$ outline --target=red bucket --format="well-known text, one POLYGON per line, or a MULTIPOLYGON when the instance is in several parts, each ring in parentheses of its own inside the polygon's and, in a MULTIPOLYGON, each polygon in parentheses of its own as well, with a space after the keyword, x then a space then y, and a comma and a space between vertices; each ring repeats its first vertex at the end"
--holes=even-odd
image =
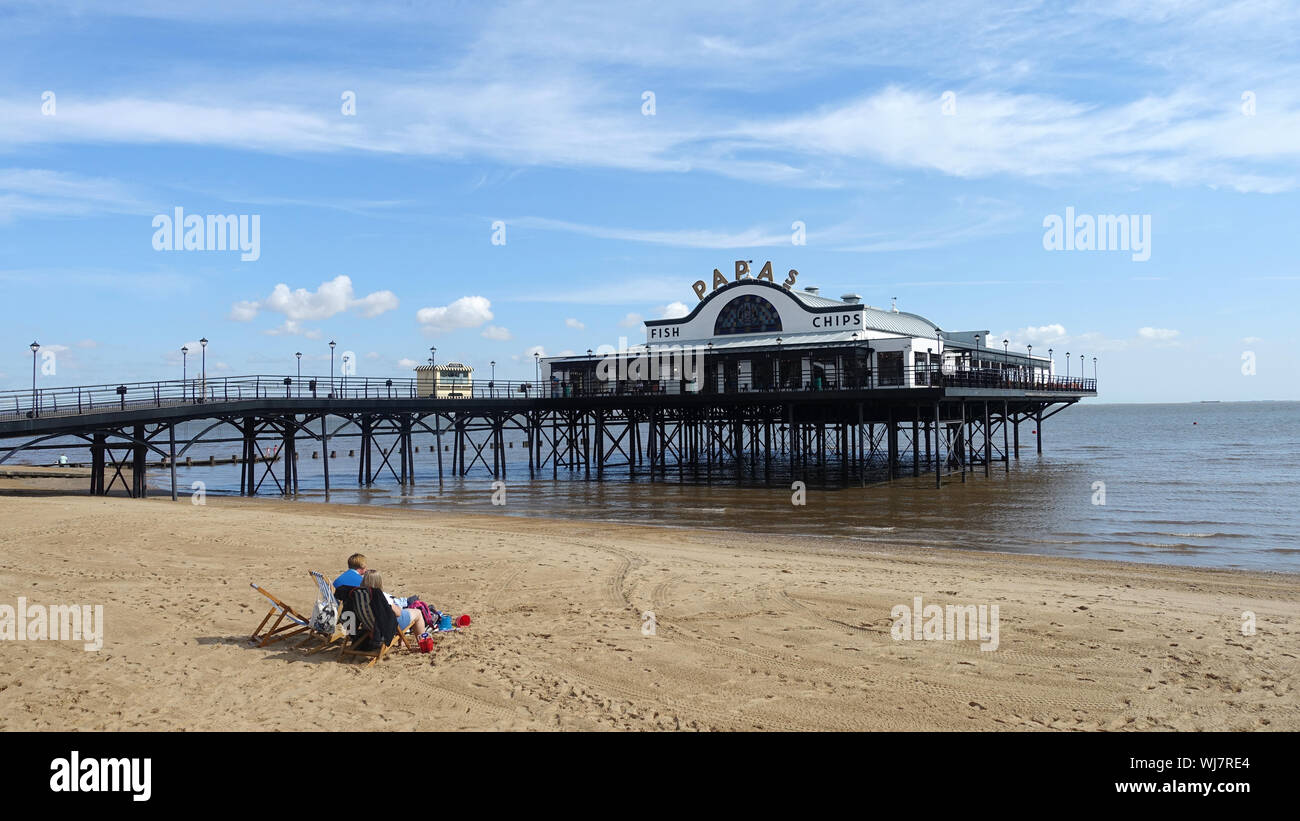
POLYGON ((471 625, 471 617, 463 613, 456 621, 456 627, 465 627, 471 625))

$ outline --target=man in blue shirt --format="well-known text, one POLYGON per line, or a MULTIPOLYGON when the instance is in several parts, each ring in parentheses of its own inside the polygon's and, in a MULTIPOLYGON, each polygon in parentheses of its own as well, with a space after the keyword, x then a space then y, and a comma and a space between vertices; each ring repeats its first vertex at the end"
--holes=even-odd
MULTIPOLYGON (((364 576, 367 571, 367 558, 363 554, 355 553, 348 558, 348 569, 334 580, 333 585, 336 597, 341 598, 345 588, 360 587, 364 576)), ((385 594, 391 604, 404 608, 408 606, 410 597, 400 598, 385 594)))
POLYGON ((355 553, 348 558, 348 570, 338 576, 332 583, 337 596, 341 588, 350 587, 360 587, 362 580, 367 568, 366 558, 363 554, 355 553))

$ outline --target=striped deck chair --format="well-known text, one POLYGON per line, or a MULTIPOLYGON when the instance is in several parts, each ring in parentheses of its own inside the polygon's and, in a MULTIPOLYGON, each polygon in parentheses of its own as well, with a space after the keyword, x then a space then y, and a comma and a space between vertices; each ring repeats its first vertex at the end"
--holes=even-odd
POLYGON ((358 620, 356 639, 351 641, 345 640, 340 644, 338 661, 342 661, 351 656, 358 656, 371 659, 365 666, 371 667, 400 642, 404 645, 408 652, 414 652, 403 630, 399 628, 391 641, 375 650, 361 650, 356 647, 369 643, 373 636, 375 628, 375 619, 367 596, 357 596, 355 612, 358 620))
POLYGON ((271 601, 272 607, 249 639, 253 642, 258 642, 258 646, 264 646, 308 631, 310 627, 308 618, 304 616, 270 592, 254 583, 250 583, 251 587, 271 601), (267 630, 263 630, 274 615, 276 619, 267 630))
POLYGON ((306 646, 314 641, 320 643, 309 652, 310 656, 327 649, 340 640, 346 640, 347 636, 338 619, 343 604, 335 597, 332 586, 321 573, 309 569, 309 573, 315 582, 318 589, 317 606, 310 624, 310 634, 301 646, 306 646), (329 620, 326 605, 332 606, 333 617, 332 622, 329 620), (318 620, 318 614, 325 614, 326 618, 318 620), (323 628, 329 628, 328 633, 323 628))

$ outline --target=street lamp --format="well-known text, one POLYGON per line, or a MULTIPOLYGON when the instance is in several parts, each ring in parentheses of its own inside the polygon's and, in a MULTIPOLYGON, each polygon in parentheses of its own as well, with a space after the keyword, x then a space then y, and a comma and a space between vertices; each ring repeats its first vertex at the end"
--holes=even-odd
POLYGON ((1034 371, 1032 359, 1032 344, 1028 344, 1027 347, 1028 353, 1030 360, 1028 364, 1028 368, 1030 376, 1028 377, 1032 380, 1034 371))
POLYGON ((36 386, 37 372, 37 352, 40 347, 39 343, 35 341, 29 345, 33 355, 32 399, 32 413, 33 417, 38 416, 37 407, 37 390, 36 386))
POLYGON ((182 385, 183 395, 188 392, 186 389, 187 385, 187 361, 188 347, 184 345, 181 350, 183 357, 183 374, 182 385))
POLYGON ((539 389, 540 391, 540 352, 534 351, 535 365, 535 383, 538 383, 539 389))
POLYGON ((931 376, 932 366, 933 348, 927 347, 927 358, 926 362, 927 376, 927 384, 931 383, 930 374, 931 376))
POLYGON ((205 337, 200 339, 202 354, 202 372, 201 384, 202 394, 201 401, 206 401, 206 348, 208 341, 205 337))
POLYGON ((334 352, 336 345, 336 341, 331 341, 329 345, 331 352, 330 379, 330 394, 333 395, 334 391, 334 386, 333 382, 334 376, 334 352))
POLYGON ((436 346, 431 346, 430 350, 431 354, 430 359, 430 365, 433 366, 437 363, 435 362, 436 354, 436 346))
POLYGON ((491 371, 491 379, 490 384, 492 392, 493 398, 495 389, 494 385, 495 379, 495 360, 490 361, 491 371))
POLYGON ((295 354, 297 361, 297 382, 298 380, 297 394, 300 398, 301 394, 301 362, 302 352, 296 352, 295 354))
POLYGON ((1094 369, 1094 383, 1097 379, 1097 357, 1095 356, 1093 357, 1094 369))
POLYGON ((1066 376, 1068 380, 1069 375, 1070 365, 1070 352, 1067 351, 1065 355, 1066 357, 1066 361, 1067 371, 1066 376))
POLYGON ((345 394, 346 388, 346 380, 348 364, 350 357, 345 354, 342 358, 343 368, 342 366, 341 381, 341 394, 345 394))
POLYGON ((1085 355, 1081 354, 1080 357, 1081 362, 1080 367, 1080 378, 1082 379, 1085 371, 1084 366, 1085 355))

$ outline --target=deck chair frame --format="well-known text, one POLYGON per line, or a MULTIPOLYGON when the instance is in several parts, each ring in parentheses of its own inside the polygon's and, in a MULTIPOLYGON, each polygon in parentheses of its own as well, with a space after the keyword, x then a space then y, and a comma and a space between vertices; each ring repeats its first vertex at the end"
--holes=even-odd
POLYGON ((269 591, 255 583, 250 583, 251 587, 272 602, 271 608, 250 637, 250 641, 257 641, 259 646, 263 646, 310 631, 309 619, 269 591), (276 618, 269 628, 263 630, 274 615, 276 618))
POLYGON ((399 641, 405 647, 408 652, 414 652, 406 636, 404 631, 399 630, 388 644, 382 646, 377 650, 359 650, 353 649, 354 645, 360 642, 362 638, 369 639, 373 634, 373 628, 360 634, 356 641, 344 641, 340 647, 338 660, 342 661, 349 656, 358 656, 370 658, 370 660, 365 666, 369 668, 382 659, 389 650, 395 648, 399 641))
MULTIPOLYGON (((320 643, 309 651, 307 655, 312 655, 331 648, 336 643, 342 640, 346 642, 348 638, 347 634, 337 622, 332 636, 326 636, 314 629, 309 629, 309 634, 299 646, 304 649, 313 642, 320 643)), ((339 613, 341 613, 343 603, 334 595, 333 588, 321 573, 313 570, 307 570, 315 582, 318 588, 318 602, 327 596, 334 601, 339 613)))

